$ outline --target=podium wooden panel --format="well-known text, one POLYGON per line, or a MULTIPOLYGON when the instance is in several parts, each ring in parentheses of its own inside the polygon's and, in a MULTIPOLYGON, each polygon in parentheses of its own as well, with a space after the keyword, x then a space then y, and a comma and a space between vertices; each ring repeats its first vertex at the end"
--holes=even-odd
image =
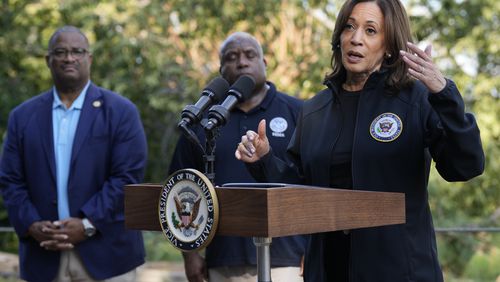
MULTIPOLYGON (((370 227, 405 223, 405 203, 404 194, 387 192, 371 192, 367 191, 320 188, 305 186, 291 185, 287 187, 263 188, 250 188, 246 187, 236 188, 216 188, 217 197, 219 202, 219 224, 217 234, 256 237, 279 237, 283 236, 370 227)), ((161 184, 136 184, 125 186, 125 224, 127 228, 132 229, 162 231, 158 219, 158 201, 161 190, 161 184)))

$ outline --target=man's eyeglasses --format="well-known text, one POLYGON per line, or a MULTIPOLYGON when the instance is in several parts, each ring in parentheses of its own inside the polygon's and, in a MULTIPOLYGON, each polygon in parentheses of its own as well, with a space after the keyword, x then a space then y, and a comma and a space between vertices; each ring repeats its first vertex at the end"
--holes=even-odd
POLYGON ((89 51, 85 49, 81 48, 76 48, 69 50, 62 48, 56 48, 50 52, 50 56, 51 55, 58 59, 64 59, 69 54, 71 54, 72 57, 76 59, 80 59, 84 57, 86 53, 89 53, 89 51))

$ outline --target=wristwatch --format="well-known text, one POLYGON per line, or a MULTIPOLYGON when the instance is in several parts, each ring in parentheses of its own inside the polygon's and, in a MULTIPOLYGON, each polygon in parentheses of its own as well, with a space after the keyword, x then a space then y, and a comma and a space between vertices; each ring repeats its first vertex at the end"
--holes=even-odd
POLYGON ((82 219, 82 223, 84 228, 84 233, 87 237, 91 237, 96 234, 96 229, 92 224, 87 218, 83 218, 85 219, 82 219))

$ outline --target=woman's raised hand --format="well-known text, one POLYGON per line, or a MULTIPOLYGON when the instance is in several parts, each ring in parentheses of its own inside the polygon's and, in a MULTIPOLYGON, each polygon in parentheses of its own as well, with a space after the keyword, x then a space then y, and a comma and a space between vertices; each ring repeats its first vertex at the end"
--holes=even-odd
POLYGON ((247 131, 246 134, 241 137, 241 141, 238 145, 235 152, 235 157, 239 160, 244 162, 251 163, 258 161, 261 157, 265 155, 269 152, 270 148, 269 142, 266 135, 266 122, 263 118, 259 123, 257 132, 250 130, 247 131))
POLYGON ((415 44, 408 42, 407 46, 414 54, 401 50, 400 51, 403 60, 408 67, 409 74, 422 82, 428 88, 431 93, 437 93, 441 91, 445 88, 446 84, 446 79, 433 62, 431 56, 432 46, 430 45, 427 46, 424 51, 418 48, 415 44))

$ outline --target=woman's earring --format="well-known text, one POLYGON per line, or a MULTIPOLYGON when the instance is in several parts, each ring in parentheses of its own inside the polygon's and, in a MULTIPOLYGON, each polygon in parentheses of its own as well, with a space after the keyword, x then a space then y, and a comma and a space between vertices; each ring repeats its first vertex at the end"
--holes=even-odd
POLYGON ((393 56, 389 53, 386 53, 385 55, 386 59, 389 59, 393 56))
POLYGON ((332 47, 332 51, 334 51, 338 49, 340 49, 340 44, 333 45, 333 42, 331 43, 332 47))

